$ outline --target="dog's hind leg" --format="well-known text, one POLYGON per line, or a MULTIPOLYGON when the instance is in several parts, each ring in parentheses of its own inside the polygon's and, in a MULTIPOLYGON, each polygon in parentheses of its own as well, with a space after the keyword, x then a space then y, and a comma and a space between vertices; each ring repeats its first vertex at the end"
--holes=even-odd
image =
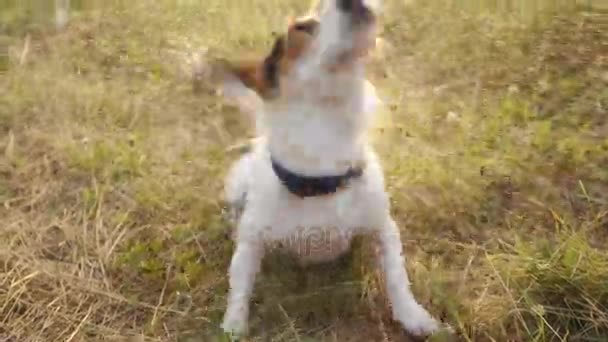
POLYGON ((439 330, 440 327, 438 323, 416 300, 410 289, 410 285, 407 273, 405 267, 405 259, 403 253, 399 230, 395 222, 391 217, 387 217, 385 223, 379 231, 380 259, 384 273, 388 296, 391 303, 394 319, 400 322, 405 329, 410 333, 417 336, 423 336, 430 335, 439 330))

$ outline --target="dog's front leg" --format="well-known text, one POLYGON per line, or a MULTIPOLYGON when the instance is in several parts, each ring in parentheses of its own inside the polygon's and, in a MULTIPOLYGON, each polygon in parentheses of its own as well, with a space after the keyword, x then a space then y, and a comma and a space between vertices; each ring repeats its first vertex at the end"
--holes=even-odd
POLYGON ((237 337, 246 333, 248 320, 250 296, 253 290, 256 275, 260 268, 261 260, 263 256, 263 243, 256 241, 237 242, 237 244, 235 252, 232 259, 229 271, 229 281, 230 289, 228 295, 228 299, 227 308, 224 317, 222 328, 225 332, 233 335, 237 337))
POLYGON ((379 259, 384 273, 387 293, 392 306, 393 315, 395 320, 399 321, 408 332, 414 335, 419 336, 431 335, 439 329, 439 325, 435 319, 416 301, 410 289, 410 285, 407 273, 405 267, 405 258, 403 254, 399 230, 394 220, 389 216, 379 232, 378 241, 380 249, 379 259))

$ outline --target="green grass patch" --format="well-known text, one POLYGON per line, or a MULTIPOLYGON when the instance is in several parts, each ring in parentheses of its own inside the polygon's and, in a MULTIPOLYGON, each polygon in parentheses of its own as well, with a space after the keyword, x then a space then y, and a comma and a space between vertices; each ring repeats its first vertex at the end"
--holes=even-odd
MULTIPOLYGON (((219 325, 226 305, 227 271, 233 249, 229 225, 222 216, 222 180, 235 155, 225 149, 247 138, 252 131, 244 117, 212 93, 191 91, 189 55, 205 49, 211 57, 253 54, 268 50, 273 32, 284 30, 286 15, 303 13, 309 4, 295 1, 106 1, 90 8, 78 1, 75 15, 65 31, 57 32, 33 8, 12 6, 0 11, 0 237, 0 302, 0 317, 8 317, 1 331, 10 339, 26 341, 37 335, 52 340, 91 340, 144 334, 149 341, 220 341, 219 325)), ((370 76, 387 103, 385 126, 372 133, 384 165, 395 216, 402 230, 413 292, 431 312, 452 325, 462 341, 598 341, 608 335, 608 233, 608 106, 605 13, 585 6, 559 6, 540 1, 510 6, 488 2, 452 4, 387 1, 380 32, 388 47, 381 58, 371 61, 370 76)), ((268 257, 256 285, 251 318, 251 341, 370 341, 406 339, 392 317, 381 280, 363 243, 345 258, 320 268, 302 269, 284 255, 268 257)))

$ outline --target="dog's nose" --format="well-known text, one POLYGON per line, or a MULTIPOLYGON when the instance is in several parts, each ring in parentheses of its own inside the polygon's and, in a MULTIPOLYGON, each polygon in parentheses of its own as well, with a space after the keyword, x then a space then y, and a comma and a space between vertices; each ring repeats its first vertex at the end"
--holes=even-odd
POLYGON ((357 0, 337 0, 337 8, 344 12, 348 12, 352 11, 355 1, 356 1, 360 2, 357 0))
POLYGON ((372 10, 367 5, 364 0, 337 0, 337 6, 340 11, 351 14, 354 24, 368 24, 374 21, 374 14, 372 10))

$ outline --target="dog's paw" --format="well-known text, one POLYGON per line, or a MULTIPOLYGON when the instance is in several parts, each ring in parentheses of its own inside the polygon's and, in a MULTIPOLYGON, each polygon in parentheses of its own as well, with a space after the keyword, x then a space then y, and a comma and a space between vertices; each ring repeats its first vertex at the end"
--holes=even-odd
POLYGON ((459 339, 457 335, 455 330, 449 325, 447 324, 443 324, 440 329, 436 332, 434 333, 425 340, 428 342, 454 342, 459 341, 459 339))
POLYGON ((441 327, 440 323, 429 314, 422 306, 416 305, 408 310, 408 315, 402 319, 398 319, 404 327, 408 333, 417 337, 426 337, 430 336, 439 331, 441 327))
POLYGON ((234 333, 228 332, 224 332, 217 338, 217 342, 238 342, 242 341, 242 336, 234 333))
POLYGON ((237 341, 241 339, 245 335, 247 328, 247 321, 239 318, 230 317, 226 317, 222 323, 221 327, 225 335, 230 338, 231 341, 237 341))

